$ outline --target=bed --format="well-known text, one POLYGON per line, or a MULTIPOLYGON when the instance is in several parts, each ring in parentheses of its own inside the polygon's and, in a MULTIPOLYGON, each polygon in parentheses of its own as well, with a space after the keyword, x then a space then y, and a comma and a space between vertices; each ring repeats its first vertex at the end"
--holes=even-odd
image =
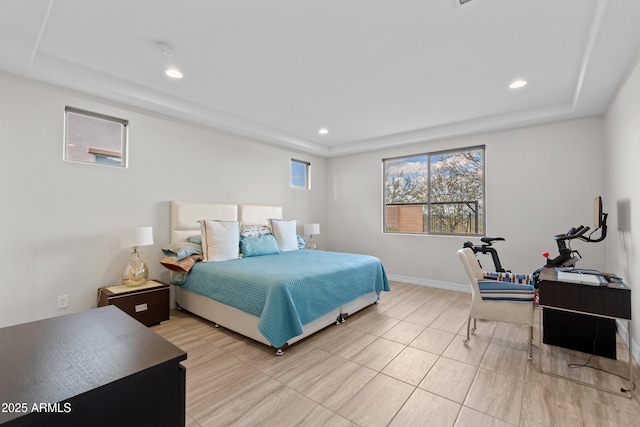
MULTIPOLYGON (((187 274, 176 284, 176 303, 179 309, 186 310, 226 328, 276 349, 276 354, 281 356, 283 348, 337 322, 344 322, 348 315, 378 302, 380 292, 390 290, 383 266, 377 258, 365 255, 299 249, 264 255, 209 262, 196 262, 187 274)), ((268 205, 171 201, 171 244, 180 244, 202 234, 200 221, 205 219, 228 223, 239 222, 241 227, 270 226, 270 219, 283 219, 281 206, 268 205)), ((203 242, 207 241, 203 233, 203 242)))

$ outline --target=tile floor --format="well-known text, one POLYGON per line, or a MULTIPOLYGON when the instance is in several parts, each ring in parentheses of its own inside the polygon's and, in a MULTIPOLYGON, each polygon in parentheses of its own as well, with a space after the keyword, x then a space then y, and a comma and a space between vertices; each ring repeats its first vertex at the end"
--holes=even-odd
MULTIPOLYGON (((477 332, 468 345, 463 344, 470 294, 393 282, 392 292, 383 294, 380 303, 349 317, 346 323, 329 327, 286 349, 284 356, 276 357, 272 349, 185 312, 172 312, 171 319, 152 329, 187 352, 187 426, 375 426, 625 426, 640 425, 640 390, 629 399, 539 372, 539 362, 548 371, 560 371, 580 379, 618 388, 621 382, 616 377, 589 368, 567 369, 567 363, 584 362, 588 355, 539 344, 539 331, 535 331, 533 364, 527 363, 527 327, 479 320, 477 332)), ((619 369, 614 364, 596 357, 591 362, 607 369, 619 369)), ((621 342, 618 350, 619 358, 626 357, 627 349, 621 342)), ((634 377, 640 381, 640 370, 634 362, 634 377)))

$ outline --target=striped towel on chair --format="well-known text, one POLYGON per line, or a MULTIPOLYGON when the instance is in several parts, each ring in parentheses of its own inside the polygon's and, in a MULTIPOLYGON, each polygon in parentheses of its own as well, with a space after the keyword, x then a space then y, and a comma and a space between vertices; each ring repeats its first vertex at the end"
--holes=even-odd
POLYGON ((524 284, 532 284, 532 274, 524 274, 508 272, 483 272, 483 278, 489 280, 495 280, 503 282, 517 283, 524 284))
POLYGON ((499 300, 508 301, 533 302, 535 295, 533 285, 506 282, 494 280, 479 280, 478 284, 481 296, 483 300, 499 300))

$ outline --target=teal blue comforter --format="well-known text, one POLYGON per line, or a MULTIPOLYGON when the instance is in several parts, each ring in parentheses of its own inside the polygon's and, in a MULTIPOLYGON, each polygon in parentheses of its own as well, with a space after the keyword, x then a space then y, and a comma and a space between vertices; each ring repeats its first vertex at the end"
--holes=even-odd
POLYGON ((182 287, 258 317, 258 329, 274 347, 279 348, 292 338, 303 333, 303 325, 369 292, 390 291, 389 283, 380 260, 372 256, 323 251, 299 250, 283 253, 218 262, 197 263, 191 270, 182 287))

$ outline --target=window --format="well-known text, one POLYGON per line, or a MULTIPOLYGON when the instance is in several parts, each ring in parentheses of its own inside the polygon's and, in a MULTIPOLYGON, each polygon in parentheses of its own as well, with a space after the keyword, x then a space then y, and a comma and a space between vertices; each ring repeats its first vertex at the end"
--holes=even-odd
POLYGON ((308 162, 292 159, 291 160, 291 186, 297 188, 310 189, 310 163, 308 162))
POLYGON ((127 131, 128 121, 70 107, 65 108, 65 137, 64 156, 65 160, 123 167, 127 167, 127 131))
POLYGON ((483 235, 485 227, 484 174, 484 165, 485 147, 481 146, 455 150, 422 154, 383 160, 384 186, 384 233, 439 234, 462 235, 483 235))

